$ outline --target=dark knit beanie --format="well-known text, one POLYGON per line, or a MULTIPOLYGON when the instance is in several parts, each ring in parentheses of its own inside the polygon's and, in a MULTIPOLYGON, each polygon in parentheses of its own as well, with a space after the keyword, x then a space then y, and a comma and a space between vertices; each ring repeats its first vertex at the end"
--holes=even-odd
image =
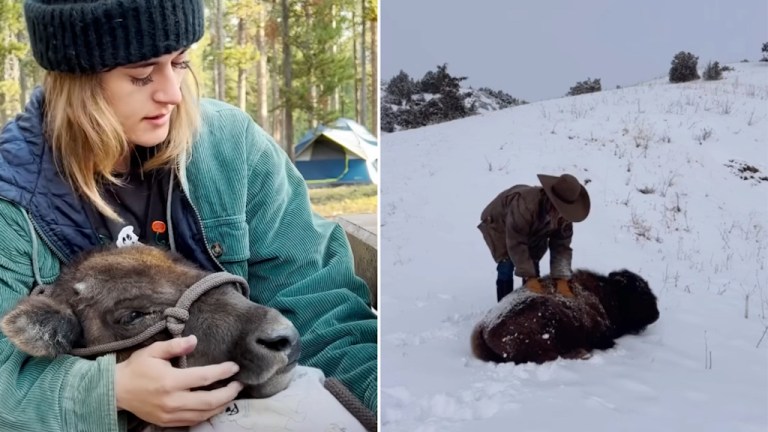
POLYGON ((93 73, 148 60, 188 47, 201 38, 204 32, 204 13, 203 0, 24 0, 24 10, 32 51, 35 59, 45 70, 72 73, 93 73))

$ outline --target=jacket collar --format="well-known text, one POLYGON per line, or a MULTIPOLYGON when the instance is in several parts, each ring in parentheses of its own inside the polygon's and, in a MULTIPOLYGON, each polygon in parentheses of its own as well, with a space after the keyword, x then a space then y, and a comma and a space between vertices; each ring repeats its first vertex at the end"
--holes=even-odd
POLYGON ((54 160, 51 149, 44 137, 43 128, 44 98, 42 88, 38 87, 33 92, 23 112, 5 126, 0 133, 0 198, 13 202, 27 211, 39 233, 61 260, 68 261, 78 253, 99 245, 99 241, 85 211, 83 202, 59 173, 54 160))

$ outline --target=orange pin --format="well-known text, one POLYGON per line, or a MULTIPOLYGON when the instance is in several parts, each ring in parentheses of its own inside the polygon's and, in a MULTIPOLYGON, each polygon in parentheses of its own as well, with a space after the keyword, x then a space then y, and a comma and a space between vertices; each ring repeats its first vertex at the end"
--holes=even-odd
POLYGON ((160 234, 165 233, 166 229, 166 224, 162 221, 153 221, 151 225, 151 230, 157 234, 160 234))

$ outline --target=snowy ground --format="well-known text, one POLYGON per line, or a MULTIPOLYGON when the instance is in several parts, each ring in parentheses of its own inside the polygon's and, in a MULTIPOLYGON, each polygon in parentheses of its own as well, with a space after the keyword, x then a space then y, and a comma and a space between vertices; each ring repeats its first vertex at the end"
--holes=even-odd
MULTIPOLYGON (((723 80, 672 85, 661 79, 634 87, 536 103, 415 130, 382 135, 381 234, 381 429, 388 432, 469 431, 729 431, 768 431, 768 335, 758 344, 768 325, 768 63, 739 63, 723 80), (587 183, 593 207, 589 219, 575 226, 573 268, 587 268, 604 273, 626 267, 647 279, 659 299, 660 319, 640 335, 620 338, 615 349, 597 353, 589 360, 560 360, 542 365, 497 365, 473 359, 468 340, 472 327, 495 303, 495 266, 476 226, 482 209, 499 191, 516 183, 535 184, 537 173, 558 174, 568 171, 587 183), (738 173, 740 163, 760 170, 738 173)), ((541 263, 543 273, 548 272, 548 254, 541 263)))

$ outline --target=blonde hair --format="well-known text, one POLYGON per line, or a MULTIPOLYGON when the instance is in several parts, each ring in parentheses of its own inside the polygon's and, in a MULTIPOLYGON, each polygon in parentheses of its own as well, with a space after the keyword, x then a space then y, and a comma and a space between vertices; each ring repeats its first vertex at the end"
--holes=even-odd
MULTIPOLYGON (((104 215, 115 220, 120 220, 119 216, 107 203, 99 192, 100 186, 106 182, 121 184, 112 172, 116 164, 130 149, 124 131, 106 98, 104 90, 97 75, 47 72, 44 80, 45 104, 44 122, 46 139, 51 143, 57 166, 76 192, 85 197, 104 215)), ((158 145, 156 155, 143 167, 145 171, 164 166, 170 167, 182 155, 188 152, 197 134, 199 123, 199 101, 197 81, 190 68, 181 83, 182 102, 176 106, 171 115, 168 138, 158 145)))

